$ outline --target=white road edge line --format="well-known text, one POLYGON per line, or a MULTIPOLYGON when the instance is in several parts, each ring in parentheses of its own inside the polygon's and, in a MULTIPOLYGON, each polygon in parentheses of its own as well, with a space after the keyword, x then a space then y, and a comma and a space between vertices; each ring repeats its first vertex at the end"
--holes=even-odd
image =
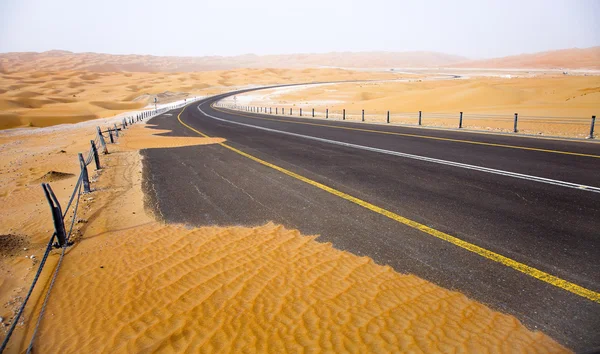
POLYGON ((216 117, 206 113, 200 108, 201 102, 197 107, 200 113, 210 118, 221 121, 262 130, 308 139, 342 146, 396 156, 456 167, 484 172, 499 175, 527 180, 554 185, 586 191, 600 193, 600 188, 598 187, 584 185, 534 176, 490 168, 450 161, 427 157, 388 150, 332 140, 294 133, 233 121, 216 117))

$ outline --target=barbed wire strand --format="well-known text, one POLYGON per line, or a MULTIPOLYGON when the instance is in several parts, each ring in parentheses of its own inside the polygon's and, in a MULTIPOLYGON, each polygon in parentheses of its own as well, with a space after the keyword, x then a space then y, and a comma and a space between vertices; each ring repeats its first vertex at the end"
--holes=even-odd
POLYGON ((79 202, 81 198, 81 185, 79 185, 78 196, 74 208, 74 212, 69 231, 66 240, 65 244, 63 245, 61 254, 53 275, 50 285, 48 289, 37 320, 27 351, 28 354, 32 351, 35 338, 39 329, 40 324, 42 320, 50 295, 52 289, 54 285, 66 251, 72 232, 76 218, 79 202))

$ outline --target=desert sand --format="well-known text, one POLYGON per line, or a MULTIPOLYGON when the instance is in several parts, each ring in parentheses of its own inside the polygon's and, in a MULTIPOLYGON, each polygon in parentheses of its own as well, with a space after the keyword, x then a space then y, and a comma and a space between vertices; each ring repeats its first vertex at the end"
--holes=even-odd
POLYGON ((74 123, 97 118, 113 116, 120 113, 145 107, 157 98, 159 103, 166 103, 189 97, 221 93, 253 85, 264 85, 303 82, 372 79, 390 79, 404 77, 399 74, 387 72, 371 73, 337 69, 306 69, 302 70, 276 69, 241 69, 226 71, 212 71, 193 73, 125 73, 120 72, 104 73, 84 71, 30 71, 11 74, 0 74, 0 129, 23 127, 42 127, 67 123, 74 123))
POLYGON ((519 114, 519 131, 526 133, 584 137, 588 135, 592 115, 598 116, 600 112, 600 76, 563 76, 543 75, 534 77, 505 78, 501 77, 472 77, 465 79, 447 79, 441 80, 413 79, 408 82, 377 82, 349 83, 276 89, 247 93, 232 99, 222 100, 226 104, 233 104, 264 107, 283 108, 289 116, 289 107, 296 116, 302 107, 304 116, 310 116, 314 107, 316 117, 325 119, 325 110, 329 109, 329 119, 340 119, 342 110, 346 109, 347 120, 361 120, 361 111, 365 109, 365 121, 385 122, 389 110, 391 123, 418 124, 418 111, 422 111, 422 123, 426 126, 437 126, 458 127, 459 112, 463 112, 463 128, 512 131, 514 112, 519 114))
MULTIPOLYGON (((161 132, 138 124, 123 132, 117 144, 109 145, 110 155, 102 155, 103 171, 91 173, 93 193, 83 197, 74 246, 68 249, 35 343, 37 351, 76 352, 202 351, 207 352, 218 350, 259 352, 292 350, 448 352, 463 351, 526 352, 552 353, 568 351, 541 332, 529 330, 513 317, 497 312, 456 292, 447 290, 412 275, 398 273, 369 259, 334 249, 330 244, 271 223, 253 229, 240 226, 195 228, 159 223, 144 203, 141 174, 142 162, 137 149, 221 143, 221 138, 176 138, 153 135, 161 132)), ((0 148, 11 151, 10 159, 2 159, 1 221, 0 230, 3 239, 15 240, 1 258, 0 300, 5 304, 1 314, 6 323, 35 270, 31 254, 39 257, 43 243, 51 234, 50 214, 38 184, 50 170, 74 176, 54 174, 50 182, 62 202, 67 199, 79 170, 74 153, 86 150, 93 123, 80 126, 17 131, 1 135, 0 148)), ((53 251, 24 319, 8 349, 17 353, 27 345, 45 288, 58 258, 58 251, 53 251)))

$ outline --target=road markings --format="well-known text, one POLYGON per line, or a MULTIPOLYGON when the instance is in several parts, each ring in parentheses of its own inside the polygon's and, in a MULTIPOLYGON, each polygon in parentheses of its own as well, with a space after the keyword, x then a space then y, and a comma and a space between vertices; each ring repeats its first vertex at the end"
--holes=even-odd
MULTIPOLYGON (((549 284, 590 300, 600 304, 600 293, 586 288, 537 269, 471 243, 432 228, 414 221, 355 197, 320 183, 263 160, 223 143, 219 143, 221 146, 261 164, 334 195, 363 207, 367 209, 396 221, 402 224, 430 235, 445 241, 493 261, 501 264, 549 284)), ((186 105, 177 116, 178 121, 184 126, 189 129, 204 137, 210 137, 190 126, 181 120, 181 115, 187 107, 186 105)))
POLYGON ((556 150, 536 148, 512 145, 491 143, 466 140, 438 137, 414 134, 393 132, 369 129, 346 127, 315 123, 305 122, 301 122, 261 117, 238 113, 232 113, 228 111, 224 111, 213 106, 211 107, 219 112, 256 119, 281 122, 324 127, 338 129, 358 131, 373 133, 420 138, 425 139, 464 143, 478 145, 525 150, 559 154, 578 156, 596 158, 600 158, 600 155, 588 154, 556 150))
POLYGON ((289 132, 233 121, 213 116, 204 112, 198 105, 198 110, 207 117, 229 123, 282 134, 333 144, 353 148, 391 155, 423 161, 483 172, 542 183, 560 186, 590 192, 600 193, 600 188, 598 187, 584 185, 568 182, 513 172, 472 165, 451 161, 433 158, 387 150, 349 143, 289 132))

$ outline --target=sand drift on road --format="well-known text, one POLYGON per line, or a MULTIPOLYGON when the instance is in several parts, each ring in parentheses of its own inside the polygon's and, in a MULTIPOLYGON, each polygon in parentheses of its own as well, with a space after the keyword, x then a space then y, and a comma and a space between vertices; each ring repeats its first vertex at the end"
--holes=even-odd
MULTIPOLYGON (((568 351, 543 333, 529 330, 513 317, 497 312, 454 291, 449 291, 413 275, 397 273, 389 267, 375 264, 371 259, 336 250, 329 244, 272 223, 257 227, 188 227, 157 222, 149 209, 145 208, 141 174, 142 162, 137 149, 221 143, 219 138, 176 138, 153 135, 164 132, 137 125, 125 131, 118 145, 111 145, 111 154, 104 158, 105 167, 96 184, 92 199, 86 198, 83 218, 89 221, 81 229, 83 236, 68 252, 60 272, 36 341, 36 348, 60 352, 151 351, 165 352, 239 350, 282 352, 286 350, 375 351, 452 352, 456 351, 533 352, 545 353, 568 351)), ((70 138, 85 138, 85 131, 71 131, 70 138)), ((33 327, 27 322, 20 335, 27 337, 33 327)), ((11 350, 18 351, 16 341, 11 350)), ((50 264, 58 256, 52 254, 50 264)))

